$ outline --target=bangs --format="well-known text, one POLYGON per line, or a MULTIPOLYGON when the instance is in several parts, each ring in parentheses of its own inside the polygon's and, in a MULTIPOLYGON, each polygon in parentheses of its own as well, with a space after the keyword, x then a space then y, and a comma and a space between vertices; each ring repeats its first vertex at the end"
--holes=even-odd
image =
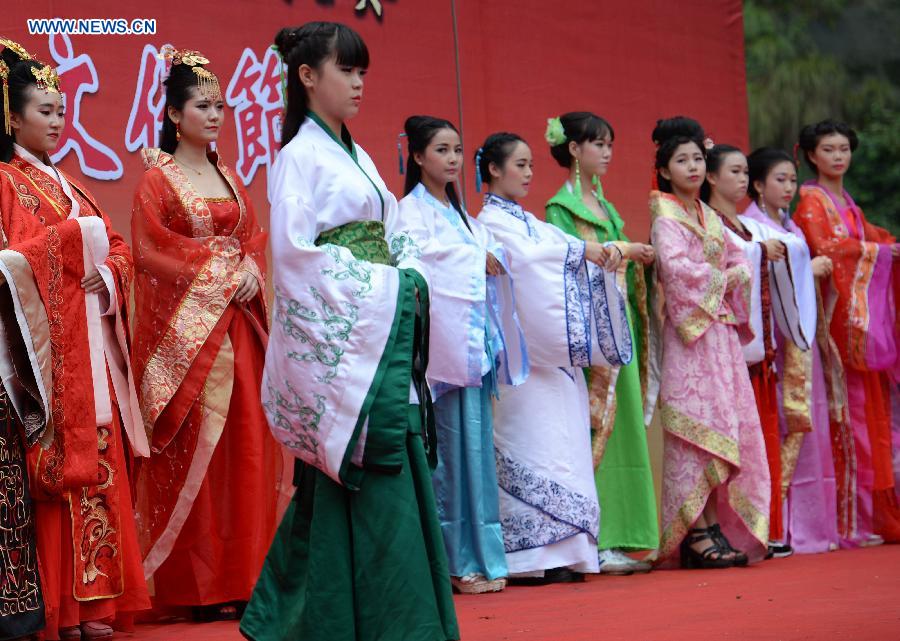
POLYGON ((596 115, 592 115, 586 119, 582 133, 583 139, 577 142, 600 140, 605 138, 608 134, 610 141, 614 141, 615 137, 614 131, 611 125, 604 119, 596 115))
POLYGON ((337 65, 341 66, 356 67, 364 69, 368 69, 370 61, 367 46, 358 33, 352 29, 340 23, 335 34, 332 48, 335 59, 337 65))

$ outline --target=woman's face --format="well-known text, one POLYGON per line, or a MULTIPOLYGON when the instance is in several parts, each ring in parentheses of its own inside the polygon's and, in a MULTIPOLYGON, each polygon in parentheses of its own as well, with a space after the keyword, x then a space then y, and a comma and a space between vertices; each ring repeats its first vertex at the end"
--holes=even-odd
POLYGON ((838 178, 843 176, 849 168, 851 162, 852 154, 849 138, 839 133, 834 133, 821 137, 814 151, 808 154, 810 159, 816 167, 818 174, 831 178, 838 178))
POLYGON ((423 152, 415 153, 414 160, 420 165, 423 174, 433 185, 445 185, 457 180, 462 166, 463 158, 463 151, 460 137, 457 132, 449 128, 445 128, 437 131, 423 152))
POLYGON ((311 68, 307 65, 301 65, 299 71, 301 82, 306 88, 311 109, 320 115, 341 122, 351 119, 358 114, 363 94, 363 79, 367 70, 361 67, 339 66, 333 56, 321 63, 318 69, 311 68))
POLYGON ((698 145, 692 141, 680 145, 676 148, 666 167, 660 169, 661 175, 672 183, 673 190, 685 194, 694 194, 699 191, 706 174, 706 166, 704 154, 698 145))
POLYGON ((756 181, 754 185, 770 212, 788 208, 797 190, 797 172, 793 163, 789 161, 782 161, 771 168, 764 182, 756 181))
POLYGON ((224 103, 220 94, 210 95, 200 91, 199 87, 192 87, 190 97, 185 103, 183 109, 179 111, 171 107, 169 112, 170 118, 179 125, 182 141, 187 141, 193 144, 204 147, 217 140, 221 125, 224 119, 224 103))
POLYGON ((53 151, 57 146, 65 124, 62 97, 59 93, 40 89, 35 84, 27 88, 27 99, 21 113, 10 112, 10 123, 16 143, 24 148, 39 158, 53 151))
POLYGON ((528 145, 521 141, 517 141, 513 149, 500 169, 493 162, 489 167, 491 175, 491 191, 510 200, 517 200, 527 195, 533 175, 533 159, 531 151, 528 145))
POLYGON ((725 155, 721 162, 717 171, 707 176, 712 192, 728 201, 736 204, 746 196, 749 178, 749 172, 747 160, 742 152, 732 152, 725 155))
POLYGON ((607 172, 612 157, 613 143, 608 133, 604 136, 591 141, 585 141, 574 146, 573 157, 579 161, 581 172, 588 177, 596 176, 601 179, 607 172))

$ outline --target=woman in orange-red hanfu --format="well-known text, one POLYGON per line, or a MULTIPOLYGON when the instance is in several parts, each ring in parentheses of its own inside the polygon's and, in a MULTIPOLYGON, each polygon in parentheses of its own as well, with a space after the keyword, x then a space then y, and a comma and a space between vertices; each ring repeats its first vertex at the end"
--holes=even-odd
MULTIPOLYGON (((107 639, 114 633, 108 622, 123 612, 147 609, 150 605, 142 573, 128 477, 132 454, 149 455, 129 363, 126 314, 132 268, 130 251, 88 191, 51 162, 49 155, 56 147, 65 121, 58 77, 52 68, 31 58, 27 52, 12 41, 3 40, 4 115, 8 126, 0 137, 0 207, 4 251, 0 258, 18 323, 5 314, 7 340, 16 335, 29 358, 15 364, 19 377, 30 362, 35 375, 21 379, 22 389, 12 386, 14 398, 27 392, 47 408, 41 446, 31 448, 28 455, 29 482, 33 495, 38 560, 47 618, 45 639, 107 639)), ((8 567, 4 569, 4 583, 16 580, 8 567)))
POLYGON ((846 371, 848 400, 857 467, 848 471, 856 482, 857 502, 855 532, 851 532, 850 542, 865 545, 879 544, 883 541, 900 542, 900 510, 891 459, 898 454, 892 451, 891 394, 897 394, 896 384, 900 370, 900 335, 896 305, 900 292, 900 246, 889 232, 868 222, 863 213, 843 187, 843 179, 858 143, 857 134, 844 123, 827 120, 807 127, 800 132, 799 145, 817 179, 806 182, 800 191, 800 200, 793 218, 805 235, 814 254, 830 257, 834 264, 832 283, 836 302, 830 328, 846 371))
POLYGON ((161 148, 143 151, 146 172, 136 191, 132 216, 132 234, 136 269, 134 355, 144 421, 154 454, 141 468, 137 491, 145 576, 153 579, 155 604, 163 606, 194 606, 197 618, 235 618, 242 604, 248 600, 275 530, 277 490, 282 460, 279 446, 270 435, 259 397, 267 334, 264 275, 266 235, 258 224, 248 196, 236 177, 208 149, 224 120, 222 98, 216 77, 202 66, 209 62, 196 52, 170 50, 166 55, 171 62, 161 148))

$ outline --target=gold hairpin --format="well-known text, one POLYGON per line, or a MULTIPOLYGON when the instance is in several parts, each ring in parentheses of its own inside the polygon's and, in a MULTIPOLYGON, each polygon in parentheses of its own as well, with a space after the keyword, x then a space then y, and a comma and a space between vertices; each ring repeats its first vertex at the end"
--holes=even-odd
POLYGON ((59 85, 60 79, 56 70, 48 65, 45 65, 39 69, 32 67, 31 70, 36 80, 36 84, 38 88, 45 91, 60 94, 59 85))
POLYGON ((175 49, 172 45, 167 45, 158 55, 159 59, 169 60, 173 65, 182 64, 192 67, 209 64, 209 60, 199 52, 192 50, 185 50, 175 49))
POLYGON ((23 46, 18 43, 6 38, 0 38, 0 45, 10 49, 22 60, 30 60, 31 56, 23 46))

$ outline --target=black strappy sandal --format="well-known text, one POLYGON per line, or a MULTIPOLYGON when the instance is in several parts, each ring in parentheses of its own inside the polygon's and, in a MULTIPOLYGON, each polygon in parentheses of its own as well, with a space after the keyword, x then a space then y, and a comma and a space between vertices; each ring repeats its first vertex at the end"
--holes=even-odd
POLYGON ((681 567, 688 569, 716 569, 732 567, 735 562, 730 558, 724 557, 726 550, 722 549, 710 528, 702 529, 690 529, 681 544, 681 567), (710 540, 713 544, 701 552, 697 552, 691 545, 704 540, 710 540))
POLYGON ((717 545, 727 553, 732 554, 731 559, 735 567, 746 567, 748 564, 748 558, 746 554, 732 547, 730 543, 721 530, 720 525, 717 523, 708 528, 711 533, 713 538, 717 545))

